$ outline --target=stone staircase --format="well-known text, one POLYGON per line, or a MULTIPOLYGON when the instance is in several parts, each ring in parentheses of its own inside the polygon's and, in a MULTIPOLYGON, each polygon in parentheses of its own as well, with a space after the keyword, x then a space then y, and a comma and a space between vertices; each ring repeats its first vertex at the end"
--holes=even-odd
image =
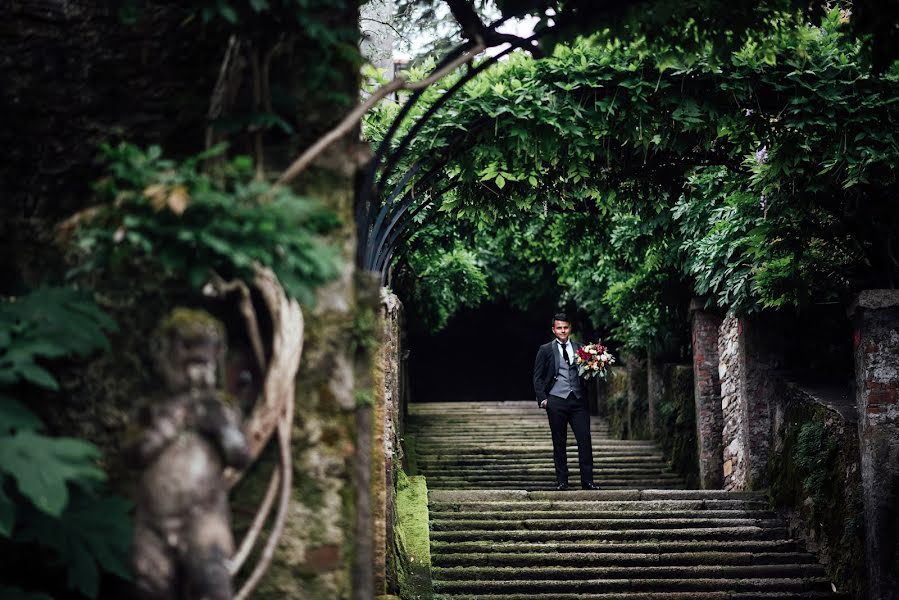
MULTIPOLYGON (((407 430, 414 438, 419 472, 426 476, 429 488, 430 535, 435 593, 449 600, 713 600, 812 599, 837 598, 821 564, 789 537, 783 523, 769 508, 764 494, 685 490, 681 479, 669 471, 656 447, 650 442, 609 440, 606 426, 595 418, 592 423, 597 491, 555 491, 550 436, 545 414, 531 402, 421 404, 411 406, 407 430)), ((576 448, 569 432, 569 468, 576 479, 576 448)))

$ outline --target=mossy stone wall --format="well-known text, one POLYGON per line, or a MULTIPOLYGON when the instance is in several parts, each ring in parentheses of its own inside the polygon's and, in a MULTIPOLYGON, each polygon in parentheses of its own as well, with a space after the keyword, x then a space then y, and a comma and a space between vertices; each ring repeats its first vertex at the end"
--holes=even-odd
POLYGON ((657 407, 657 438, 665 457, 670 463, 673 470, 683 476, 689 488, 697 488, 699 484, 699 473, 696 434, 695 409, 692 365, 665 364, 662 368, 662 394, 657 407))
POLYGON ((779 425, 774 432, 774 449, 769 460, 770 492, 772 501, 787 517, 792 533, 804 539, 810 551, 817 552, 832 580, 840 590, 859 600, 864 597, 864 532, 862 487, 859 466, 859 442, 857 424, 849 421, 837 412, 817 401, 814 396, 793 385, 784 385, 780 395, 783 399, 776 420, 779 425))
POLYGON ((624 358, 627 374, 627 439, 650 439, 649 422, 648 393, 648 378, 646 360, 630 354, 624 358))
POLYGON ((628 374, 625 367, 613 366, 608 368, 608 373, 605 381, 600 383, 598 388, 601 401, 605 406, 605 410, 611 436, 618 439, 628 439, 629 432, 628 427, 628 374))

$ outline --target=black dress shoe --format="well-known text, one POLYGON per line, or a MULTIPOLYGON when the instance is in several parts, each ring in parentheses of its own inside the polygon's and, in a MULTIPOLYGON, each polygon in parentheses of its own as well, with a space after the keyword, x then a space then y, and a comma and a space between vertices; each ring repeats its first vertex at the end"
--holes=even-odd
POLYGON ((582 489, 587 490, 600 490, 600 487, 591 482, 586 484, 582 485, 582 489))
POLYGON ((561 483, 557 485, 556 489, 559 491, 566 491, 570 488, 569 487, 567 483, 561 483))

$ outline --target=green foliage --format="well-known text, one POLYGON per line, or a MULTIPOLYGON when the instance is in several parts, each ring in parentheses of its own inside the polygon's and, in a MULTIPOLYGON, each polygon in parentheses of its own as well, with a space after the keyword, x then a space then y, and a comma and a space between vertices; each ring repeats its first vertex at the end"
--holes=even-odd
POLYGON ((38 359, 55 359, 65 356, 85 356, 95 351, 108 349, 108 343, 103 332, 115 330, 115 324, 86 295, 67 288, 40 288, 22 299, 14 299, 0 304, 0 386, 10 386, 19 382, 28 382, 38 386, 54 390, 58 389, 58 384, 49 372, 38 363, 38 359))
POLYGON ((797 436, 795 461, 802 477, 802 488, 812 503, 811 509, 813 515, 823 507, 826 501, 835 491, 831 489, 831 474, 836 456, 837 448, 836 440, 829 434, 824 424, 819 421, 808 421, 801 426, 797 436))
POLYGON ((410 267, 415 274, 416 284, 414 288, 416 313, 413 319, 421 326, 432 331, 438 331, 445 327, 450 317, 463 306, 476 306, 487 294, 487 280, 482 268, 474 254, 459 245, 450 251, 435 256, 427 254, 415 254, 410 257, 410 267))
MULTIPOLYGON (((100 496, 100 485, 107 477, 99 466, 101 452, 95 445, 79 439, 44 435, 45 425, 35 413, 9 394, 26 392, 30 385, 52 391, 60 389, 58 383, 48 369, 36 361, 86 355, 109 346, 104 333, 115 328, 114 322, 83 294, 64 288, 42 288, 26 296, 0 303, 0 440, 0 535, 17 543, 35 543, 55 551, 58 562, 66 568, 68 586, 91 598, 96 597, 99 589, 99 570, 103 569, 124 578, 129 578, 127 558, 130 544, 129 503, 121 498, 100 496)), ((38 598, 44 595, 12 590, 11 597, 38 598)))
POLYGON ((25 429, 17 429, 15 434, 0 437, 0 461, 3 465, 2 471, 15 479, 19 492, 40 510, 54 517, 59 517, 69 502, 68 486, 69 482, 89 485, 105 479, 104 473, 96 465, 101 455, 100 450, 88 442, 71 438, 50 438, 25 429))
POLYGON ((252 179, 251 163, 245 156, 234 159, 213 177, 199 169, 202 161, 221 152, 222 148, 179 162, 164 158, 160 147, 152 146, 145 151, 125 142, 115 147, 104 146, 103 151, 109 163, 109 175, 96 185, 97 196, 103 203, 96 213, 79 231, 78 242, 86 255, 80 271, 113 270, 123 272, 138 271, 143 265, 150 264, 172 281, 180 283, 184 277, 191 286, 199 289, 208 281, 210 272, 250 279, 256 263, 272 268, 289 294, 308 304, 314 301, 313 290, 337 274, 337 250, 322 243, 319 235, 337 226, 336 217, 307 199, 298 197, 287 188, 252 179))
MULTIPOLYGON (((839 299, 859 287, 892 286, 899 278, 894 249, 899 242, 899 206, 890 201, 898 190, 899 143, 890 124, 899 121, 897 69, 878 74, 868 61, 863 42, 851 34, 845 13, 834 7, 813 26, 800 14, 772 11, 763 15, 763 24, 722 45, 701 35, 697 23, 686 23, 683 33, 654 39, 603 32, 569 46, 558 45, 550 58, 536 61, 519 54, 479 76, 449 100, 412 141, 408 157, 427 165, 445 163, 438 176, 414 186, 453 189, 435 202, 441 219, 471 222, 481 234, 459 238, 459 225, 425 229, 414 243, 432 234, 462 239, 482 262, 499 265, 496 242, 527 232, 525 261, 509 260, 551 273, 566 300, 586 309, 598 328, 613 328, 617 341, 634 351, 669 338, 684 338, 685 306, 690 295, 706 295, 720 307, 745 312, 839 299), (697 32, 697 44, 683 41, 697 32)), ((533 268, 510 270, 496 277, 497 294, 536 281, 533 268)), ((365 132, 377 137, 390 111, 374 114, 365 132)), ((446 89, 447 82, 426 93, 419 115, 446 89)))
POLYGON ((16 587, 0 586, 0 596, 6 600, 52 600, 52 598, 46 594, 26 591, 16 587))

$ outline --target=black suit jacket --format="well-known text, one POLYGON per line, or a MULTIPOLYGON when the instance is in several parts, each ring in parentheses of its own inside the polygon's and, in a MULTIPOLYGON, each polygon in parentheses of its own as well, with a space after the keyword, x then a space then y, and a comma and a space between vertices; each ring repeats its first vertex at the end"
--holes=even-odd
MULTIPOLYGON (((541 345, 536 356, 533 377, 533 382, 536 399, 538 406, 546 399, 557 378, 559 367, 561 360, 560 354, 556 347, 556 339, 548 343, 541 345)), ((575 353, 580 346, 574 339, 569 339, 572 349, 572 353, 575 353)))

